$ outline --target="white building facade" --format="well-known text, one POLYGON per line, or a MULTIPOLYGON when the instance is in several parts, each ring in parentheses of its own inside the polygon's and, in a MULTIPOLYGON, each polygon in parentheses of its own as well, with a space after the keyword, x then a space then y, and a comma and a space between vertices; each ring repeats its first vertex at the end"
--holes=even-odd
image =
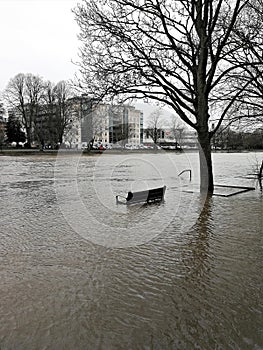
POLYGON ((82 97, 74 99, 74 105, 72 109, 72 122, 65 132, 64 142, 69 144, 70 142, 71 147, 80 149, 88 146, 89 142, 99 142, 103 144, 113 144, 118 143, 122 145, 129 144, 138 145, 143 143, 143 113, 135 108, 134 106, 126 105, 117 105, 102 103, 97 103, 88 98, 82 97))

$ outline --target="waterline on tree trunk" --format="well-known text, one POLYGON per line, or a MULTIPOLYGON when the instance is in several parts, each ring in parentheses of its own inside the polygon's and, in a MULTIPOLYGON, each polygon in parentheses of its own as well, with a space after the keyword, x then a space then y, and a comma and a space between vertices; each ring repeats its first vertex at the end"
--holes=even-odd
POLYGON ((199 149, 199 158, 200 166, 199 164, 200 172, 200 192, 203 194, 208 194, 212 195, 214 190, 213 171, 212 163, 211 150, 210 140, 209 139, 198 136, 199 141, 198 145, 199 149))

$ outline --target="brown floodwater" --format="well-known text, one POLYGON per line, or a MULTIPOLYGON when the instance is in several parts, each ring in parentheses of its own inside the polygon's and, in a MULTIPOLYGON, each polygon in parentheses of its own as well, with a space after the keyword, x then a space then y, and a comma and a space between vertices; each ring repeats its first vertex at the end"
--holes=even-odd
MULTIPOLYGON (((197 153, 175 154, 104 154, 100 156, 58 155, 4 156, 0 157, 0 191, 1 197, 0 236, 0 350, 63 349, 180 349, 223 349, 263 349, 263 195, 255 179, 249 174, 254 172, 255 165, 263 160, 263 152, 253 153, 213 153, 215 183, 240 186, 254 186, 255 190, 227 197, 215 196, 206 200, 198 193, 198 157, 197 153), (137 190, 167 185, 165 200, 162 204, 129 206, 115 205, 115 195, 137 190), (178 176, 185 169, 192 169, 192 182, 188 172, 178 176)), ((217 194, 231 194, 235 189, 218 188, 217 194)))

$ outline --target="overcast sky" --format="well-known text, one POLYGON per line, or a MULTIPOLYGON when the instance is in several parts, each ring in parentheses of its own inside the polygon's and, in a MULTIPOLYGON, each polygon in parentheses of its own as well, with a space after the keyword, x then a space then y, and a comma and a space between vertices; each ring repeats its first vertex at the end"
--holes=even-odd
MULTIPOLYGON (((0 57, 0 94, 6 87, 10 79, 19 73, 30 73, 41 76, 45 80, 49 80, 55 83, 59 81, 74 78, 74 73, 78 70, 77 66, 72 63, 78 61, 78 49, 80 45, 77 36, 79 29, 74 17, 72 10, 77 4, 82 2, 79 0, 0 0, 0 48, 1 52, 0 57)), ((145 117, 158 107, 143 103, 135 106, 142 109, 145 117)))
POLYGON ((78 0, 0 0, 0 48, 1 52, 0 59, 0 92, 5 88, 9 80, 19 73, 32 73, 40 76, 55 83, 61 80, 72 79, 77 68, 71 61, 76 61, 78 52, 79 42, 77 38, 78 26, 74 19, 74 15, 70 10, 78 4, 78 0))

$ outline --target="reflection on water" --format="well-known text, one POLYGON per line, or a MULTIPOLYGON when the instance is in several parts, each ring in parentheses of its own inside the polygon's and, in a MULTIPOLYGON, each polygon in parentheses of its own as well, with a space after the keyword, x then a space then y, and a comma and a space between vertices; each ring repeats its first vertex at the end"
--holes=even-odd
MULTIPOLYGON (((71 161, 65 156, 58 161, 51 157, 1 157, 1 161, 0 290, 0 349, 198 349, 263 349, 262 262, 263 245, 262 194, 259 189, 229 198, 215 197, 204 199, 197 193, 187 193, 181 190, 190 185, 187 176, 179 180, 177 174, 190 165, 198 170, 197 154, 188 154, 187 159, 182 155, 171 155, 168 162, 158 154, 139 160, 125 156, 102 159, 95 157, 83 157, 77 160, 76 177, 72 175, 71 161), (116 193, 124 193, 132 187, 140 186, 142 182, 149 187, 163 181, 168 187, 165 201, 162 205, 129 208, 116 206, 114 202, 116 193), (151 219, 157 229, 152 228, 151 219)), ((238 177, 250 172, 251 159, 248 154, 214 154, 216 183, 253 186, 254 181, 238 177)), ((198 174, 194 174, 194 180, 198 181, 198 174)))

